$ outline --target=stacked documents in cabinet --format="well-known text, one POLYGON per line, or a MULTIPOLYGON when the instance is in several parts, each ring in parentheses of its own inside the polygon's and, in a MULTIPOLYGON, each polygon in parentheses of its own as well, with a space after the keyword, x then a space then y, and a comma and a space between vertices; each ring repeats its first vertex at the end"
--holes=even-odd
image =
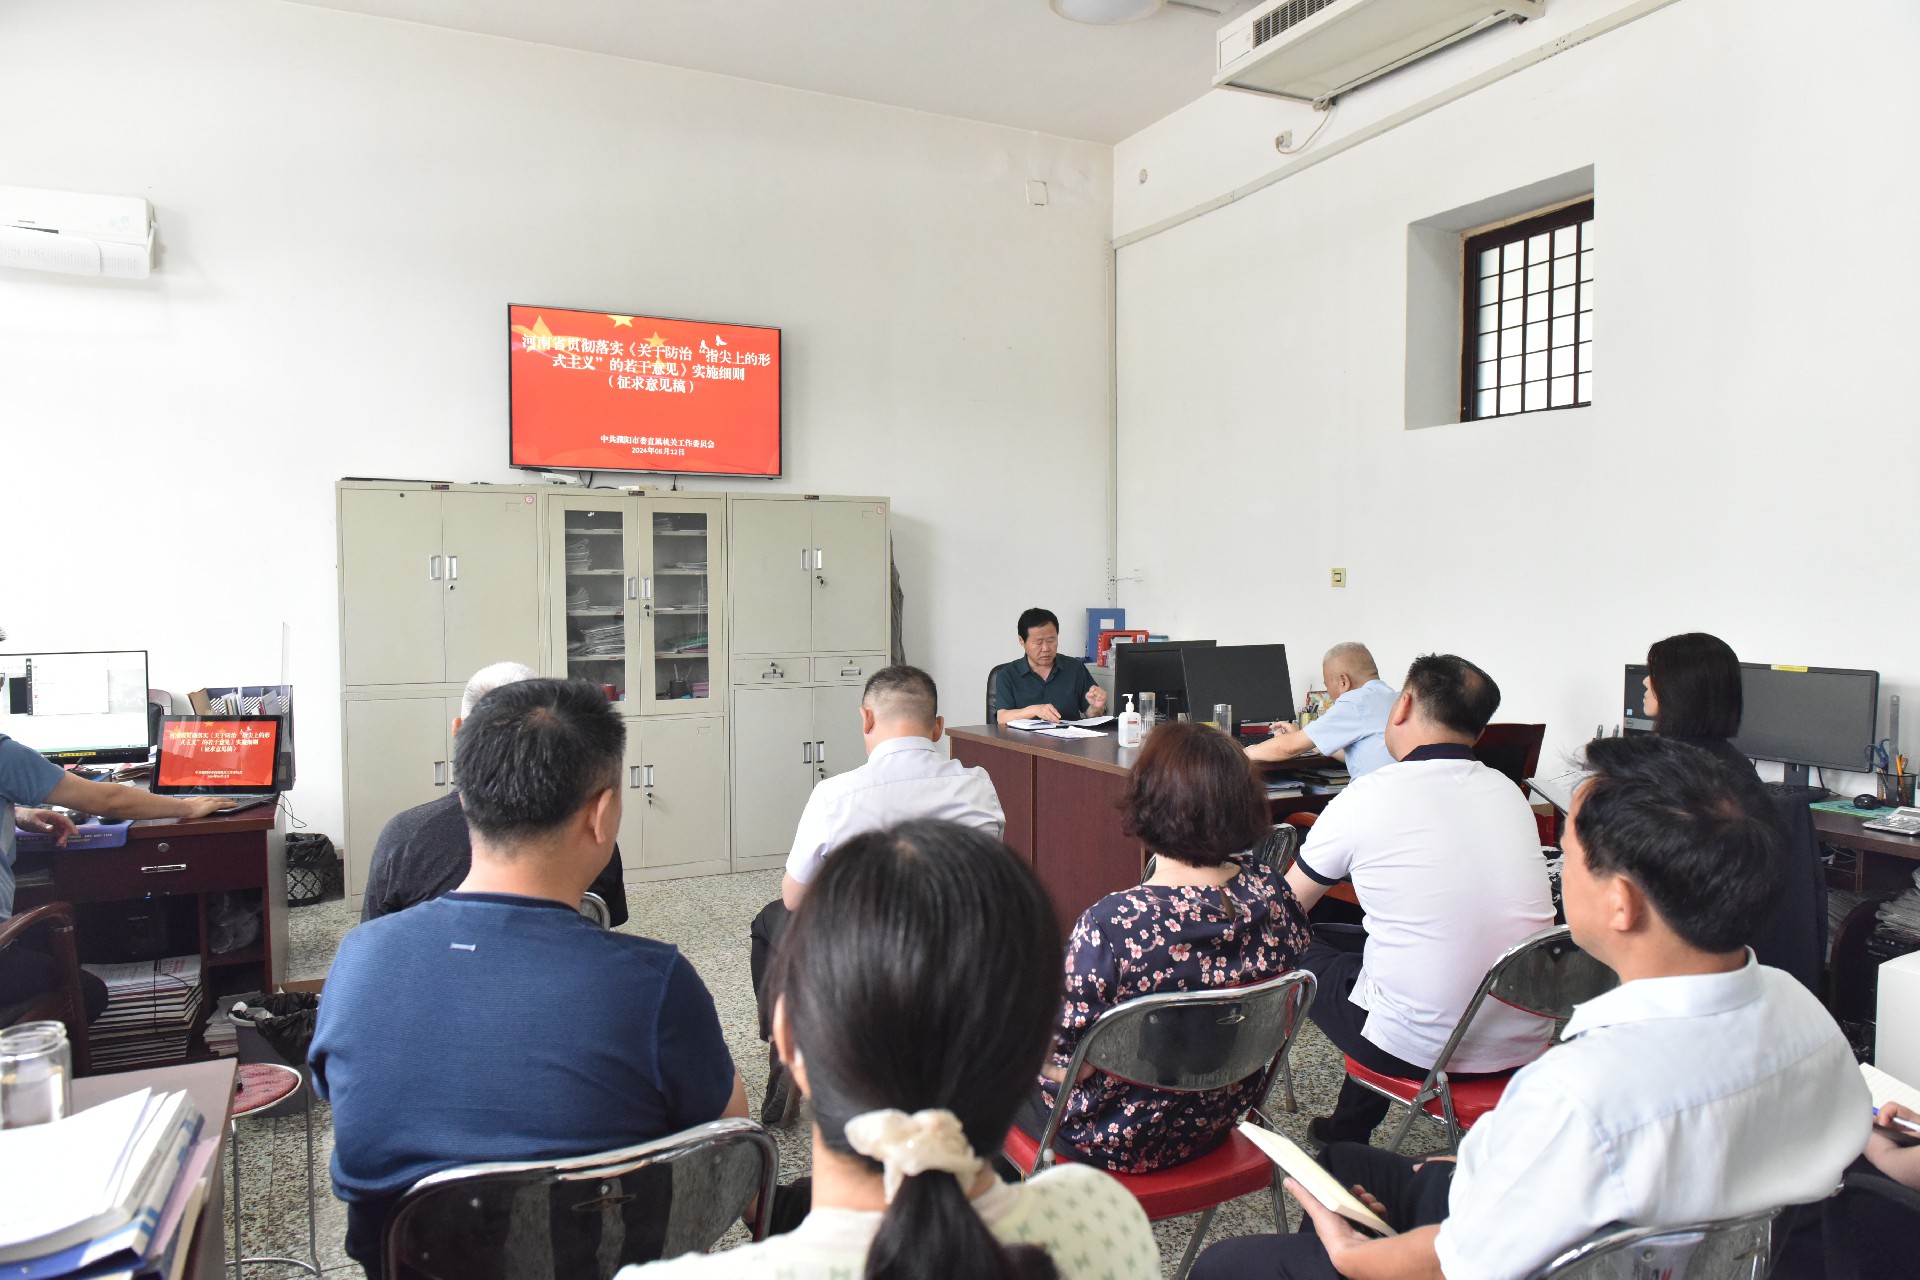
POLYGON ((106 1011, 89 1028, 91 1058, 95 1071, 181 1060, 186 1056, 204 998, 199 955, 188 955, 127 964, 83 966, 108 986, 109 999, 106 1011))

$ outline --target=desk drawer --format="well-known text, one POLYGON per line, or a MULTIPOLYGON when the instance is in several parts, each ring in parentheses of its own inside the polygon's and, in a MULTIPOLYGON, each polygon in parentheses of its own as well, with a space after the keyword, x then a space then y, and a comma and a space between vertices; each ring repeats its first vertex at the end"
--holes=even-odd
POLYGON ((867 678, 887 665, 886 655, 877 653, 819 654, 812 659, 813 680, 817 683, 864 683, 867 678))
POLYGON ((54 886, 62 899, 75 902, 111 901, 150 894, 194 893, 264 886, 266 874, 265 832, 138 840, 120 848, 58 854, 53 863, 54 886))
POLYGON ((735 658, 731 665, 731 684, 738 686, 769 686, 806 684, 810 675, 809 659, 803 655, 787 655, 783 654, 756 658, 735 658))

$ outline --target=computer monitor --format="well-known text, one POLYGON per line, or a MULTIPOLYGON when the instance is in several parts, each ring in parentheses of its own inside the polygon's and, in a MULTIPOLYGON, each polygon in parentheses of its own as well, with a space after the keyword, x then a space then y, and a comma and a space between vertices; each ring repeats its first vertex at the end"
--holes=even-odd
POLYGON ((1743 714, 1739 733, 1732 745, 1750 758, 1786 763, 1786 782, 1805 785, 1809 768, 1868 772, 1867 749, 1876 739, 1879 672, 1866 670, 1777 666, 1742 662, 1743 714))
POLYGON ((56 763, 136 763, 148 760, 151 745, 147 712, 148 666, 147 651, 97 651, 35 654, 0 654, 0 731, 56 763))
POLYGON ((1147 691, 1155 694, 1160 715, 1170 715, 1174 709, 1187 709, 1185 666, 1183 660, 1184 649, 1179 644, 1129 644, 1112 649, 1114 668, 1114 698, 1109 710, 1116 714, 1124 709, 1126 697, 1136 696, 1147 691))
POLYGON ((151 787, 155 794, 179 796, 211 795, 272 795, 277 793, 278 741, 283 722, 278 716, 204 715, 169 715, 162 718, 155 771, 151 787))
MULTIPOLYGON (((1263 723, 1291 719, 1294 713, 1289 669, 1284 643, 1196 648, 1184 654, 1184 666, 1191 713, 1196 720, 1211 720, 1213 707, 1223 702, 1232 705, 1234 723, 1263 723)), ((1223 725, 1222 729, 1233 733, 1233 726, 1223 725)))
MULTIPOLYGON (((1876 671, 1741 663, 1743 716, 1732 745, 1749 758, 1784 763, 1788 783, 1805 785, 1809 768, 1867 771, 1866 749, 1876 738, 1879 675, 1876 671)), ((1642 663, 1624 667, 1622 727, 1628 733, 1653 732, 1656 721, 1645 711, 1643 682, 1650 670, 1642 663)))

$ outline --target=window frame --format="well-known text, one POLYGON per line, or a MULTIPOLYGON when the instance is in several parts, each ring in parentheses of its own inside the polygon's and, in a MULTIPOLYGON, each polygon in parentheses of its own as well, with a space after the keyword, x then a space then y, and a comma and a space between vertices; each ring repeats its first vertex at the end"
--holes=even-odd
MULTIPOLYGON (((1462 329, 1460 353, 1459 410, 1460 422, 1483 422, 1535 413, 1590 407, 1594 401, 1575 398, 1571 403, 1482 416, 1475 413, 1476 377, 1479 361, 1478 357, 1480 294, 1479 258, 1485 250, 1582 224, 1594 218, 1594 199, 1591 195, 1565 205, 1512 221, 1463 237, 1460 276, 1462 295, 1462 329)), ((1580 312, 1575 309, 1576 329, 1580 312)))

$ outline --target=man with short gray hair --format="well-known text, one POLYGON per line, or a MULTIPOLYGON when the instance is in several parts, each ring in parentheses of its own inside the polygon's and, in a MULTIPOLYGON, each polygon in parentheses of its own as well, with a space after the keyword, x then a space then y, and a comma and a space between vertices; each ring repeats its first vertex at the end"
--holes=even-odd
MULTIPOLYGON (((396 815, 388 821, 375 842, 363 898, 362 921, 371 920, 441 896, 453 890, 468 874, 471 863, 471 839, 467 820, 457 791, 451 785, 445 795, 396 815)), ((507 660, 486 666, 472 676, 463 691, 460 713, 451 723, 455 737, 482 697, 502 686, 537 678, 536 671, 522 663, 507 660)), ((624 925, 628 918, 620 851, 616 843, 611 860, 590 889, 608 905, 610 926, 624 925)))
POLYGON ((1380 679, 1376 662, 1365 644, 1350 641, 1337 644, 1327 651, 1322 664, 1322 684, 1334 702, 1321 716, 1300 728, 1284 723, 1276 724, 1273 738, 1248 748, 1248 756, 1256 761, 1275 762, 1317 753, 1343 760, 1351 777, 1357 779, 1393 761, 1383 740, 1388 715, 1397 692, 1380 679))

